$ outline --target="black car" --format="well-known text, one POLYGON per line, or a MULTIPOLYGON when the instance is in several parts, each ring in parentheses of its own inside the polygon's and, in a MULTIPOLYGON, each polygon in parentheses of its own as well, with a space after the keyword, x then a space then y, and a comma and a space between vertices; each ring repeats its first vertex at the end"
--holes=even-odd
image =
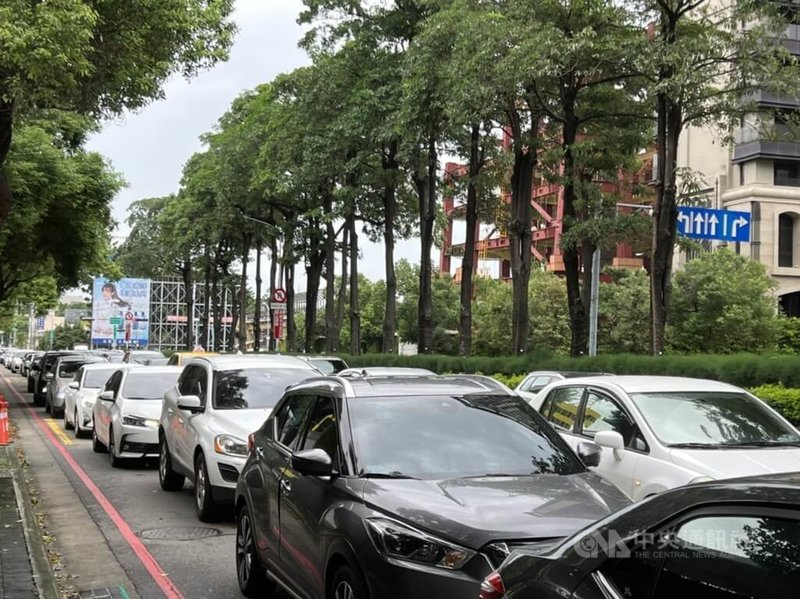
POLYGON ((317 377, 289 387, 264 424, 248 439, 248 457, 238 481, 235 499, 237 530, 236 558, 239 587, 249 597, 268 597, 272 579, 288 589, 293 596, 317 599, 397 599, 477 597, 482 579, 504 560, 511 548, 553 542, 630 503, 621 491, 585 466, 600 459, 595 446, 588 444, 580 448, 584 462, 524 400, 492 381, 469 377, 431 375, 414 377, 317 377))
POLYGON ((47 351, 41 358, 38 368, 35 366, 32 367, 33 377, 33 401, 34 405, 41 406, 45 405, 46 399, 46 388, 47 384, 46 375, 52 372, 59 357, 70 355, 84 355, 88 352, 79 352, 67 350, 59 350, 55 351, 47 351))
POLYGON ((797 596, 800 588, 800 472, 704 483, 681 487, 662 493, 602 520, 546 551, 517 551, 495 572, 485 579, 480 599, 639 599, 772 599, 797 596))

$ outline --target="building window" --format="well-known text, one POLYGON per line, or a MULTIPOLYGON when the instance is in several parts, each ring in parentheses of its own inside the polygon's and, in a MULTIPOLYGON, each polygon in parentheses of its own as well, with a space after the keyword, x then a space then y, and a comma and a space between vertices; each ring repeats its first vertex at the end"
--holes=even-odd
POLYGON ((800 186, 800 170, 798 167, 798 163, 785 161, 774 161, 774 185, 779 186, 800 186))
POLYGON ((794 267, 794 262, 793 256, 794 250, 794 239, 795 219, 792 214, 785 213, 779 215, 778 258, 778 267, 794 267))

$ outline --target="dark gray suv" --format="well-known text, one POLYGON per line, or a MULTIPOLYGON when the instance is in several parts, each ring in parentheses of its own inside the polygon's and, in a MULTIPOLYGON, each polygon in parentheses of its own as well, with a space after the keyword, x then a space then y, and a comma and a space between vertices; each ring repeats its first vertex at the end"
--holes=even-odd
POLYGON ((476 598, 482 580, 515 548, 549 545, 631 502, 619 489, 585 467, 599 461, 599 448, 588 443, 579 448, 583 461, 525 401, 508 390, 477 378, 430 376, 411 377, 317 377, 289 387, 265 423, 248 439, 248 457, 238 482, 235 501, 237 529, 236 560, 238 582, 244 595, 269 598, 276 582, 298 597, 320 599, 476 598))

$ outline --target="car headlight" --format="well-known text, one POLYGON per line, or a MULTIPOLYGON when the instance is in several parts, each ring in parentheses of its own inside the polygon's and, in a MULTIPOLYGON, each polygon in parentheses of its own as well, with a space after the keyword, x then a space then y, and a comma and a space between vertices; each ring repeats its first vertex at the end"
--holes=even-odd
POLYGON ((450 570, 458 569, 475 555, 474 551, 454 545, 406 525, 387 518, 376 517, 366 519, 365 523, 370 536, 378 552, 387 557, 429 565, 450 570))
POLYGON ((220 454, 241 457, 246 457, 248 452, 247 447, 247 442, 232 435, 222 434, 216 436, 214 440, 214 451, 220 454))
POLYGON ((124 425, 153 428, 158 426, 158 420, 145 418, 143 417, 132 415, 124 415, 122 419, 123 426, 124 425))

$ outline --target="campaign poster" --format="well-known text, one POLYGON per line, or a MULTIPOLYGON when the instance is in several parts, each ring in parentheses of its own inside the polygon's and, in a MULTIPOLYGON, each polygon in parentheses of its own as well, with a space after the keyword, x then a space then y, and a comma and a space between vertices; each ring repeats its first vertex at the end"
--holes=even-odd
POLYGON ((148 345, 149 337, 150 295, 150 279, 125 278, 113 281, 98 276, 93 282, 92 327, 91 342, 94 347, 124 347, 143 348, 148 345))

